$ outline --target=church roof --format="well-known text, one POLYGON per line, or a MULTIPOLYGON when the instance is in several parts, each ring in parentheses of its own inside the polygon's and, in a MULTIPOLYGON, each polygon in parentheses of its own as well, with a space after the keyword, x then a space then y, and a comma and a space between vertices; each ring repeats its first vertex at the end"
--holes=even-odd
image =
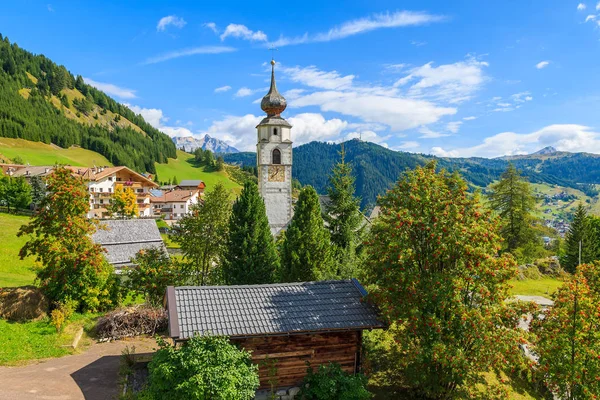
POLYGON ((285 98, 279 93, 277 89, 275 80, 274 69, 275 62, 273 59, 271 62, 272 67, 271 80, 271 85, 269 91, 263 98, 261 102, 261 109, 266 112, 268 117, 279 117, 282 112, 286 109, 287 104, 285 98))

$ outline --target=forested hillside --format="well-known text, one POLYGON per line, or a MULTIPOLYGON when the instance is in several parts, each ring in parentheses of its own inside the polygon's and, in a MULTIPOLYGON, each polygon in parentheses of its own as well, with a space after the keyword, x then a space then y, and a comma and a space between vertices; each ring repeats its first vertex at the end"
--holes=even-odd
POLYGON ((74 76, 63 66, 58 65, 42 55, 35 55, 21 48, 0 35, 0 137, 18 138, 47 143, 52 143, 64 148, 75 145, 98 152, 115 165, 125 165, 142 172, 155 172, 155 162, 164 163, 167 159, 176 157, 175 145, 168 136, 149 125, 142 117, 95 88, 86 84, 81 76, 74 76))
MULTIPOLYGON (((377 196, 385 193, 405 170, 421 165, 432 159, 437 159, 439 167, 454 171, 459 171, 468 182, 474 187, 484 188, 499 177, 511 160, 532 183, 545 183, 580 189, 587 193, 596 192, 591 186, 579 184, 600 182, 600 157, 585 153, 576 154, 566 153, 561 157, 528 158, 524 156, 512 159, 458 158, 437 158, 433 156, 394 151, 369 142, 363 142, 356 139, 344 143, 346 160, 352 164, 356 178, 356 191, 361 200, 361 207, 366 208, 375 204, 377 196)), ((325 194, 328 183, 328 177, 334 164, 340 160, 341 145, 318 142, 311 142, 294 149, 293 176, 304 185, 312 185, 319 193, 325 194)), ((226 162, 240 164, 246 166, 254 166, 256 162, 256 153, 245 152, 223 156, 226 162)))

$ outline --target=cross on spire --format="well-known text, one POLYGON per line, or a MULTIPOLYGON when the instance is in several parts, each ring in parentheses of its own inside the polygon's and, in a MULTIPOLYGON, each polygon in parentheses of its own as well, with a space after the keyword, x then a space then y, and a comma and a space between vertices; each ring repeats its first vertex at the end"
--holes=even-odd
POLYGON ((279 50, 273 46, 270 46, 269 49, 271 51, 272 55, 272 61, 274 58, 274 52, 279 50))

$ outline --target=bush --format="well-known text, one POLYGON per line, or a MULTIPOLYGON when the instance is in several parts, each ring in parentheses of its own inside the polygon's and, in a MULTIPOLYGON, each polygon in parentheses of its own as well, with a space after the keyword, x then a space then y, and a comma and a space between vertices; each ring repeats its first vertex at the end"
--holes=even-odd
POLYGON ((136 265, 127 271, 128 280, 127 287, 136 294, 141 294, 150 305, 161 306, 167 286, 171 285, 175 286, 182 282, 182 277, 179 266, 169 258, 168 255, 162 248, 155 247, 145 250, 141 250, 133 261, 136 265))
POLYGON ((137 306, 112 311, 99 318, 96 324, 96 334, 99 339, 106 339, 115 340, 127 337, 149 334, 153 335, 166 330, 168 321, 166 311, 161 308, 154 308, 146 306, 137 306))
POLYGON ((57 332, 61 332, 63 326, 66 319, 64 314, 60 309, 56 308, 51 313, 51 323, 55 328, 57 332))
POLYGON ((320 365, 316 373, 310 366, 304 379, 301 390, 298 394, 299 398, 305 400, 336 400, 340 399, 349 400, 360 400, 372 398, 372 394, 366 389, 367 381, 366 377, 361 374, 352 375, 347 373, 342 370, 339 364, 335 363, 330 363, 327 365, 320 365))
POLYGON ((249 400, 255 398, 255 392, 259 385, 258 366, 251 364, 251 355, 247 351, 239 349, 225 337, 209 336, 195 336, 178 349, 170 345, 160 338, 156 339, 160 348, 155 354, 149 365, 149 385, 146 390, 155 399, 185 400, 192 399, 233 400, 249 400))
POLYGON ((45 316, 49 308, 49 302, 47 298, 39 289, 32 286, 8 288, 0 288, 0 317, 9 321, 23 321, 37 319, 45 316))

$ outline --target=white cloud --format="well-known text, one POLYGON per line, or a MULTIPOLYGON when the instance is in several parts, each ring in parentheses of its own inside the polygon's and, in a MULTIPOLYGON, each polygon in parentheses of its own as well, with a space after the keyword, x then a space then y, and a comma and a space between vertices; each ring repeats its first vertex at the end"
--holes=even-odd
POLYGON ((182 18, 178 17, 174 15, 169 15, 171 16, 166 16, 160 19, 156 27, 157 31, 165 31, 168 26, 171 25, 177 28, 182 28, 186 25, 186 21, 182 18))
POLYGON ((440 157, 458 157, 458 153, 455 151, 447 151, 440 147, 432 147, 430 151, 431 154, 440 157))
POLYGON ((394 147, 394 150, 398 149, 399 150, 409 150, 418 148, 420 146, 419 142, 415 141, 404 141, 399 145, 394 147))
POLYGON ((113 84, 107 83, 98 82, 93 80, 89 78, 84 77, 84 81, 88 84, 104 92, 109 95, 115 96, 124 99, 129 99, 136 98, 135 90, 120 87, 113 84))
POLYGON ((214 91, 215 93, 219 93, 226 92, 232 89, 232 87, 228 85, 224 86, 222 86, 214 89, 214 91))
POLYGON ((295 66, 297 67, 282 67, 281 70, 288 78, 294 82, 300 83, 307 86, 325 89, 342 89, 349 88, 352 84, 355 77, 354 75, 341 76, 337 71, 323 71, 318 69, 314 66, 301 67, 295 66))
POLYGON ((464 117, 463 120, 468 121, 474 120, 478 118, 474 116, 467 116, 469 117, 464 117))
POLYGON ((460 127, 463 123, 462 121, 455 121, 447 123, 446 128, 446 130, 452 133, 456 133, 459 131, 460 127))
POLYGON ((237 49, 231 47, 223 46, 203 46, 199 47, 184 49, 171 52, 149 58, 142 63, 145 65, 158 63, 181 57, 183 57, 201 54, 216 54, 232 52, 236 51, 237 49))
POLYGON ((470 99, 474 93, 481 87, 485 80, 483 68, 489 66, 488 62, 479 61, 472 57, 470 57, 465 61, 433 67, 432 61, 420 67, 413 68, 408 75, 398 80, 395 84, 396 87, 402 87, 410 83, 412 83, 408 90, 408 94, 412 97, 425 98, 432 98, 447 101, 451 103, 458 103, 470 99))
POLYGON ((586 23, 590 21, 590 20, 592 21, 597 20, 595 19, 599 16, 592 14, 591 14, 587 16, 585 20, 586 23))
POLYGON ((583 3, 579 3, 577 7, 577 10, 584 10, 586 9, 586 5, 583 3))
POLYGON ((443 137, 450 136, 450 134, 432 130, 432 129, 426 126, 422 126, 418 129, 421 134, 422 135, 418 138, 425 139, 433 139, 443 137))
POLYGON ((321 141, 325 141, 338 137, 348 124, 347 122, 337 118, 326 120, 322 114, 318 113, 301 113, 287 119, 293 127, 292 132, 292 138, 295 144, 298 145, 317 140, 321 141))
POLYGON ((551 63, 548 61, 542 61, 537 64, 536 63, 536 68, 538 69, 542 69, 548 66, 551 63))
POLYGON ((184 127, 176 126, 177 127, 163 125, 169 120, 164 115, 162 109, 150 108, 144 108, 126 103, 124 104, 137 114, 139 114, 151 125, 171 137, 180 136, 192 136, 193 134, 190 130, 184 127))
POLYGON ((596 5, 595 9, 598 10, 600 10, 600 0, 596 5))
POLYGON ((211 30, 216 34, 220 33, 215 23, 213 22, 207 22, 209 23, 204 23, 203 26, 211 30))
MULTIPOLYGON (((245 87, 241 87, 234 95, 234 97, 247 97, 259 92, 265 92, 269 89, 268 88, 264 88, 252 89, 245 87)), ((260 102, 260 98, 258 101, 260 102)))
POLYGON ((325 91, 308 94, 290 102, 290 107, 318 106, 324 112, 336 112, 357 117, 367 122, 380 123, 390 126, 393 130, 400 131, 436 122, 445 115, 454 115, 457 109, 448 107, 440 107, 428 101, 374 94, 358 91, 325 91))
MULTIPOLYGON (((487 157, 496 157, 506 155, 529 154, 547 146, 553 146, 559 151, 582 152, 600 153, 600 133, 593 131, 590 127, 574 124, 555 124, 543 128, 535 132, 522 134, 511 132, 503 132, 487 138, 480 144, 470 147, 454 149, 445 153, 455 156, 468 157, 476 156, 487 157)), ((440 148, 440 155, 444 150, 440 148)))
POLYGON ((423 46, 427 44, 427 42, 423 41, 413 41, 415 40, 411 41, 411 44, 417 47, 423 46))
POLYGON ((516 103, 522 103, 534 100, 529 91, 524 91, 526 92, 522 92, 511 95, 511 99, 516 103))
POLYGON ((246 40, 255 41, 267 41, 267 36, 264 32, 260 31, 253 31, 248 28, 244 25, 238 24, 229 24, 224 31, 220 36, 221 41, 225 40, 229 36, 246 40))
POLYGON ((354 131, 346 134, 343 140, 346 141, 354 139, 361 139, 359 140, 375 143, 387 148, 388 144, 385 141, 392 137, 391 135, 382 136, 372 130, 362 130, 358 131, 354 131))
POLYGON ((291 108, 318 106, 322 112, 334 112, 360 118, 362 123, 374 124, 388 126, 395 131, 399 131, 414 128, 436 122, 445 115, 452 115, 456 113, 456 109, 452 107, 442 107, 428 100, 410 98, 401 94, 400 89, 396 87, 372 86, 356 84, 354 75, 343 75, 335 71, 323 71, 314 66, 306 67, 282 67, 283 75, 290 80, 315 89, 324 89, 305 93, 296 91, 293 98, 287 99, 291 108))
POLYGON ((377 14, 367 17, 349 21, 332 28, 328 31, 311 35, 307 33, 301 36, 293 38, 281 37, 276 41, 270 44, 277 47, 314 42, 325 42, 342 39, 347 37, 364 33, 379 29, 422 25, 434 22, 439 22, 445 19, 444 16, 428 14, 424 12, 398 11, 397 12, 377 14))

